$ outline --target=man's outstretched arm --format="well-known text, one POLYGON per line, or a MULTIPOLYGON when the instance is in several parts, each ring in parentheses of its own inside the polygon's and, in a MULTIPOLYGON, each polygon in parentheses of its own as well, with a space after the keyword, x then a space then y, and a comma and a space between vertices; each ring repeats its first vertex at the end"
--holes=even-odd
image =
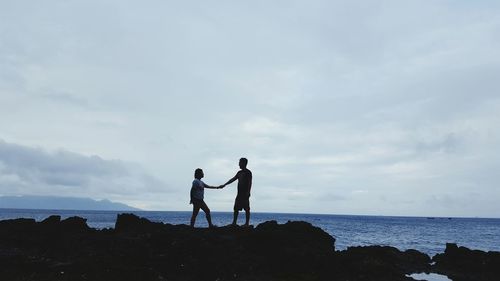
POLYGON ((223 187, 230 184, 236 180, 238 179, 238 174, 236 174, 236 175, 223 185, 223 187))
POLYGON ((206 188, 213 189, 219 189, 223 187, 224 186, 211 186, 207 184, 204 184, 205 189, 206 188))

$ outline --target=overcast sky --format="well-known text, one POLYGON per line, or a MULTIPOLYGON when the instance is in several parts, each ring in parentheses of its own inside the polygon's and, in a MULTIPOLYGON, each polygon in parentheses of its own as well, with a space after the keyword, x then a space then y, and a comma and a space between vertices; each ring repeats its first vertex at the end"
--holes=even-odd
MULTIPOLYGON (((254 176, 251 201, 252 209, 257 212, 280 212, 341 214, 500 217, 500 1, 492 1, 203 1, 0 1, 0 195, 48 195, 105 198, 148 210, 190 210, 189 195, 194 169, 204 168, 206 184, 222 185, 238 171, 238 158, 247 157, 254 176)), ((231 211, 237 189, 235 183, 222 190, 206 190, 205 199, 212 211, 231 211)))

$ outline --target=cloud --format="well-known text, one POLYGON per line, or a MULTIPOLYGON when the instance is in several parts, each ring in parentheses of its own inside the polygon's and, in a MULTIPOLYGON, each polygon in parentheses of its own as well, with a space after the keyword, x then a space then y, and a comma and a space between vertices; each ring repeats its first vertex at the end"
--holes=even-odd
MULTIPOLYGON (((194 168, 205 168, 207 182, 220 184, 235 174, 239 157, 246 156, 255 177, 255 206, 262 211, 421 214, 431 210, 424 203, 428 197, 459 193, 475 188, 482 196, 497 195, 500 130, 500 101, 498 97, 500 65, 499 4, 495 2, 377 1, 290 1, 239 3, 197 3, 196 8, 190 3, 153 1, 149 4, 93 1, 80 2, 56 2, 37 4, 29 10, 20 1, 0 2, 0 129, 7 142, 2 142, 1 193, 47 194, 72 192, 117 200, 124 199, 141 208, 188 210, 186 202, 194 168), (318 197, 331 199, 335 206, 316 204, 318 197)), ((206 193, 211 209, 231 209, 234 188, 206 193)))
POLYGON ((417 142, 417 146, 416 147, 417 153, 436 152, 443 152, 447 153, 454 152, 460 144, 460 140, 454 133, 449 133, 440 139, 427 141, 421 141, 417 142))
POLYGON ((78 196, 112 199, 128 199, 136 197, 138 192, 162 194, 171 191, 164 182, 145 172, 139 165, 128 163, 118 160, 105 160, 98 156, 87 156, 72 152, 61 150, 50 152, 46 151, 41 148, 36 148, 10 143, 0 140, 0 194, 5 195, 45 195, 78 196))

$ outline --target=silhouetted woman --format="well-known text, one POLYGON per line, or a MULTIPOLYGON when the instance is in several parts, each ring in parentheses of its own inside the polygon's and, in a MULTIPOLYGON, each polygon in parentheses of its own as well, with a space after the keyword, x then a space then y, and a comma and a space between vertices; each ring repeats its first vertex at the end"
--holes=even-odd
POLYGON ((210 227, 214 227, 211 220, 210 210, 207 205, 204 201, 204 188, 217 189, 221 188, 220 186, 218 187, 210 186, 206 184, 201 180, 204 176, 203 170, 199 168, 195 170, 194 177, 195 178, 192 183, 192 187, 190 193, 190 204, 193 204, 193 211, 190 223, 191 227, 194 227, 196 218, 198 214, 200 209, 201 209, 205 212, 206 218, 210 227))

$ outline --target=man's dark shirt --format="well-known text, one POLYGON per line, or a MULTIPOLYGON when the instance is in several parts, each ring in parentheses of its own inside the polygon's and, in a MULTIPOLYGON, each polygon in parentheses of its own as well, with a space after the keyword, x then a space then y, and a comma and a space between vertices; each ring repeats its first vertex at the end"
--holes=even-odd
POLYGON ((246 169, 241 169, 243 170, 238 171, 237 175, 236 175, 238 179, 238 190, 237 197, 248 197, 250 196, 250 192, 252 181, 252 174, 250 170, 246 169))

